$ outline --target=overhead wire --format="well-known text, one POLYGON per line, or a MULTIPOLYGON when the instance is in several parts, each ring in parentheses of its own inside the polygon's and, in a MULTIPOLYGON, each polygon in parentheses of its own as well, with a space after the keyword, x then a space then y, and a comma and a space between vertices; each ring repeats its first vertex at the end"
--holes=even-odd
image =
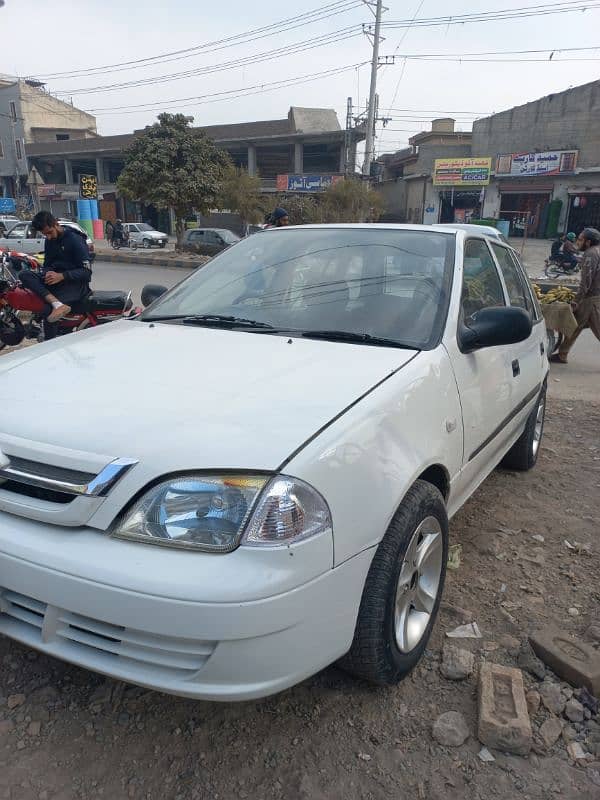
POLYGON ((37 76, 49 79, 67 77, 88 77, 97 73, 105 74, 109 72, 115 72, 134 67, 139 68, 181 59, 193 56, 203 52, 211 52, 240 44, 247 44, 269 36, 336 16, 345 11, 354 8, 362 7, 362 0, 336 0, 336 1, 304 13, 228 37, 207 42, 183 49, 144 58, 75 70, 51 73, 44 73, 37 76))

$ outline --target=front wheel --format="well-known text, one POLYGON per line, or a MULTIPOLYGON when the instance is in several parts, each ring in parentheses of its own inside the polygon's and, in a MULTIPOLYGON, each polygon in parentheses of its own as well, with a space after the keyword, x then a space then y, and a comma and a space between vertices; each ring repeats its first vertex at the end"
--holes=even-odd
POLYGON ((551 262, 546 265, 544 272, 546 277, 551 279, 559 276, 563 274, 563 270, 560 266, 556 264, 551 262))
POLYGON ((143 239, 143 248, 146 249, 150 249, 151 245, 151 243, 149 239, 143 239))
POLYGON ((13 311, 5 312, 0 317, 0 350, 7 346, 12 347, 19 345, 25 337, 25 329, 23 324, 13 311))
POLYGON ((444 500, 440 492, 429 483, 419 480, 410 489, 394 517, 374 556, 363 591, 354 638, 350 651, 340 662, 341 667, 357 676, 380 685, 391 685, 397 683, 415 667, 424 651, 435 621, 442 595, 448 554, 448 520, 444 500))
POLYGON ((532 469, 536 464, 543 435, 545 419, 546 403, 546 385, 541 391, 536 405, 528 419, 524 431, 517 441, 505 456, 501 463, 501 467, 519 471, 526 471, 532 469))

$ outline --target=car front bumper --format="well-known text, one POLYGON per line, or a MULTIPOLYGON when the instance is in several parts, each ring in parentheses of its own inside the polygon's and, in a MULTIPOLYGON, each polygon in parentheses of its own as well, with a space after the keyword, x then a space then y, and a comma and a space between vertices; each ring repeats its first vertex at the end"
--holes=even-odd
MULTIPOLYGON (((128 587, 122 570, 116 570, 114 584, 99 570, 96 581, 89 578, 91 564, 65 558, 62 569, 55 559, 50 567, 24 552, 17 555, 9 544, 30 528, 37 536, 46 526, 15 518, 15 533, 7 536, 6 515, 2 515, 0 529, 0 633, 47 654, 112 677, 173 694, 207 700, 245 700, 273 694, 295 684, 336 660, 350 648, 362 591, 373 552, 368 550, 308 581, 289 588, 289 566, 286 588, 274 594, 272 576, 267 574, 270 596, 233 601, 237 591, 243 597, 243 587, 256 582, 256 574, 244 574, 244 569, 236 571, 235 585, 229 588, 230 601, 207 602, 200 575, 197 595, 205 598, 199 601, 186 589, 182 597, 182 576, 175 571, 169 575, 170 552, 162 548, 121 542, 90 531, 81 535, 105 539, 108 562, 120 546, 134 578, 128 587), (139 572, 146 553, 163 563, 158 593, 140 591, 139 572), (136 563, 130 556, 137 551, 142 559, 136 563)), ((220 561, 231 556, 204 556, 212 559, 211 569, 218 574, 220 561)))

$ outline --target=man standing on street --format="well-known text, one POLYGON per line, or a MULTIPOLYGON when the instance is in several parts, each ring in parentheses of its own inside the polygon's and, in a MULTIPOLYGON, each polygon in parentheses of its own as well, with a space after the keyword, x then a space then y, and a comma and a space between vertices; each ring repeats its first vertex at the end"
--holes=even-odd
POLYGON ((555 363, 566 364, 568 360, 568 354, 576 340, 584 329, 589 327, 600 342, 600 231, 594 228, 587 228, 582 231, 577 240, 578 249, 584 253, 581 265, 581 281, 575 302, 574 312, 578 325, 574 333, 563 342, 558 351, 550 360, 555 363))
POLYGON ((90 267, 89 253, 84 235, 71 228, 61 226, 51 213, 42 210, 32 219, 32 228, 42 233, 46 239, 44 265, 41 274, 24 270, 18 275, 22 285, 36 294, 47 303, 46 315, 45 338, 50 339, 56 335, 55 323, 71 312, 71 304, 83 300, 90 292, 90 283, 92 275, 90 267))

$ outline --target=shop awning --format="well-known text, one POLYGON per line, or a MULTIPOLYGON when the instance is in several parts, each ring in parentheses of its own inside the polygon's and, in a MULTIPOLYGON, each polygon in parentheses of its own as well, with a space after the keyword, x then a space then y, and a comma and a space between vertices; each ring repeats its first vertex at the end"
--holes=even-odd
POLYGON ((501 194, 548 194, 553 192, 554 186, 552 183, 537 183, 499 182, 498 187, 501 194))

